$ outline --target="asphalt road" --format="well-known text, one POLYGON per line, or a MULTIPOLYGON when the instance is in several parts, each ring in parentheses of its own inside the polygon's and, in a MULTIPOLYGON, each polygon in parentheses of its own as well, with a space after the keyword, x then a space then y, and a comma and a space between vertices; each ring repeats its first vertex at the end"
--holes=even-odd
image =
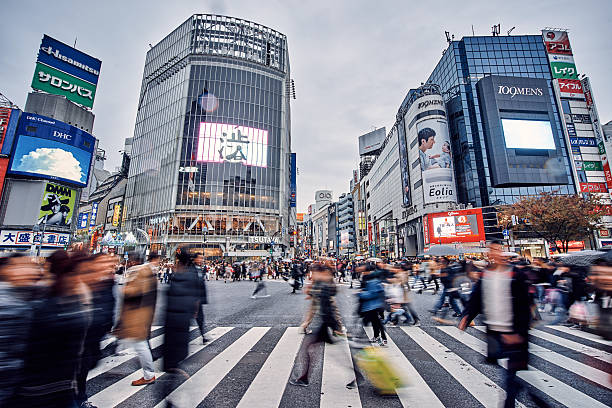
MULTIPOLYGON (((178 406, 221 407, 250 406, 263 407, 390 407, 413 406, 481 407, 497 406, 503 391, 503 368, 486 364, 479 350, 486 335, 475 328, 469 328, 467 334, 458 334, 452 325, 445 325, 433 320, 429 312, 438 297, 429 292, 414 295, 414 305, 421 319, 421 327, 393 327, 386 330, 392 342, 384 350, 407 380, 407 385, 398 396, 381 397, 367 380, 352 392, 343 386, 353 377, 348 343, 340 341, 333 345, 314 347, 310 386, 306 388, 287 385, 288 376, 295 376, 301 367, 300 358, 295 358, 301 339, 293 328, 298 326, 308 306, 303 294, 291 294, 290 286, 284 281, 266 281, 268 297, 250 299, 255 283, 247 281, 225 283, 221 281, 208 281, 209 304, 205 306, 206 324, 211 341, 205 348, 199 341, 197 327, 191 332, 192 344, 185 368, 191 379, 170 386, 169 375, 158 377, 157 383, 141 388, 131 387, 127 379, 140 377, 138 360, 131 355, 108 357, 88 383, 90 400, 100 407, 114 406, 139 408, 163 406, 163 397, 173 390, 171 396, 178 406)), ((557 327, 553 328, 541 326, 537 336, 531 337, 531 368, 520 381, 525 386, 518 398, 524 406, 535 407, 527 393, 532 393, 554 407, 567 406, 593 407, 610 405, 612 396, 609 375, 612 370, 612 343, 557 327)), ((363 334, 363 328, 355 323, 355 290, 340 284, 336 302, 350 334, 363 334)), ((151 343, 155 359, 161 357, 163 308, 165 287, 162 285, 151 343)))

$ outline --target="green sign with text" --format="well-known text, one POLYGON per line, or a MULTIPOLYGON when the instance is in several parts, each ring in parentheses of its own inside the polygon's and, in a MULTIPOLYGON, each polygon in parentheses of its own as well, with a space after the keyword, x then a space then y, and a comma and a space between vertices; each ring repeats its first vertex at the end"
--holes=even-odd
POLYGON ((96 85, 87 82, 41 63, 37 63, 32 84, 32 88, 53 94, 64 96, 69 100, 81 105, 92 108, 96 91, 96 85))
POLYGON ((603 169, 602 162, 598 161, 584 161, 583 164, 583 170, 586 171, 603 171, 603 169))

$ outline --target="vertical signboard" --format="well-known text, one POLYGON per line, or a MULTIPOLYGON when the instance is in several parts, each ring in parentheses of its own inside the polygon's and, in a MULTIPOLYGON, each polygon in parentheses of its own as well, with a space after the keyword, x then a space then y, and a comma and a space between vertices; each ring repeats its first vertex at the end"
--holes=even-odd
POLYGON ((92 210, 90 218, 89 226, 93 228, 96 224, 96 220, 97 216, 98 208, 99 203, 96 202, 92 204, 92 210))
POLYGON ((10 152, 19 117, 20 110, 6 107, 0 107, 0 153, 8 155, 10 152))
POLYGON ((600 154, 608 192, 612 193, 612 175, 607 155, 607 151, 612 151, 612 141, 603 132, 596 107, 595 105, 589 78, 585 77, 581 82, 591 123, 600 154))
POLYGON ((113 227, 117 227, 119 224, 119 223, 121 216, 121 204, 115 204, 113 209, 112 224, 113 227))
POLYGON ((408 159, 408 152, 406 138, 405 124, 403 120, 400 120, 394 128, 397 134, 398 139, 399 157, 400 172, 401 176, 402 198, 402 203, 405 208, 411 205, 411 198, 410 179, 408 159))
POLYGON ((290 158, 291 171, 290 172, 290 207, 295 208, 296 206, 296 195, 297 189, 296 184, 297 186, 296 179, 297 168, 296 161, 296 153, 291 153, 290 158))

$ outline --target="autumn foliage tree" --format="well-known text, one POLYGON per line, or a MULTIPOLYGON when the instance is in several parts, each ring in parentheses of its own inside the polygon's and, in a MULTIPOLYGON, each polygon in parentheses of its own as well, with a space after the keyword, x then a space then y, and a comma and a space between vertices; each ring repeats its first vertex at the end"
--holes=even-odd
POLYGON ((568 243, 573 240, 583 240, 599 225, 601 218, 605 213, 605 208, 597 197, 592 194, 585 197, 578 195, 561 195, 543 192, 536 196, 525 196, 514 204, 498 207, 498 222, 500 227, 515 230, 531 231, 548 242, 551 246, 558 247, 557 242, 561 243, 560 251, 568 252, 568 243), (512 216, 516 216, 514 224, 512 216))

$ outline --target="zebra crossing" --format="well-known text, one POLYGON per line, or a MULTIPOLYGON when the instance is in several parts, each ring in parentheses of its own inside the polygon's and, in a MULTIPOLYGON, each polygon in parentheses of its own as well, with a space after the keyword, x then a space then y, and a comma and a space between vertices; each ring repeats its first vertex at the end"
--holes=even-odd
MULTIPOLYGON (((143 387, 130 386, 132 381, 142 376, 137 357, 128 350, 104 359, 89 373, 87 385, 90 402, 99 407, 163 407, 168 400, 178 407, 218 406, 257 407, 284 407, 296 405, 292 399, 297 395, 308 395, 308 399, 299 406, 339 407, 384 406, 420 407, 473 406, 496 407, 504 396, 502 370, 483 363, 487 348, 484 327, 476 326, 462 332, 453 326, 443 326, 390 328, 387 332, 388 342, 385 353, 407 384, 397 391, 397 398, 385 399, 377 398, 373 387, 365 381, 352 390, 345 386, 355 378, 349 342, 341 337, 333 345, 327 344, 314 350, 313 361, 318 360, 319 368, 311 371, 311 382, 308 388, 294 387, 286 383, 299 370, 299 353, 303 338, 297 327, 228 327, 214 327, 207 334, 208 342, 203 345, 197 328, 193 326, 185 368, 188 378, 169 380, 170 375, 162 372, 161 349, 163 342, 163 328, 154 326, 150 342, 155 362, 157 383, 143 387)), ((552 406, 583 407, 607 407, 612 403, 612 343, 589 333, 571 330, 563 326, 542 326, 530 332, 530 370, 518 372, 518 376, 529 391, 538 394, 552 406)), ((531 406, 524 394, 520 394, 518 407, 531 406)), ((372 337, 372 328, 365 327, 365 334, 372 337)), ((505 368, 507 362, 503 360, 499 364, 505 368)))

